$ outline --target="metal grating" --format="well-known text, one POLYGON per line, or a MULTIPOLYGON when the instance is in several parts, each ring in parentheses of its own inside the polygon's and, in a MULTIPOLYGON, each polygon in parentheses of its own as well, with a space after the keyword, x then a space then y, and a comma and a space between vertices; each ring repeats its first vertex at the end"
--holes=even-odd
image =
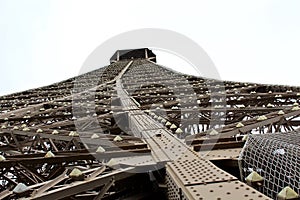
POLYGON ((289 186, 300 195, 300 136, 299 132, 292 132, 284 134, 280 133, 264 135, 251 135, 248 140, 241 154, 240 159, 240 167, 242 178, 244 178, 253 171, 255 171, 263 177, 264 181, 262 189, 261 189, 263 193, 273 198, 275 198, 277 195, 284 187, 289 186))

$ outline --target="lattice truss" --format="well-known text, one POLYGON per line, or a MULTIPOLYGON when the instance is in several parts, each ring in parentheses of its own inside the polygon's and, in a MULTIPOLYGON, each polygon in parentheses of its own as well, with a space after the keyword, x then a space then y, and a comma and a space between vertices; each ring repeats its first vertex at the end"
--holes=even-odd
MULTIPOLYGON (((151 151, 145 141, 130 135, 131 131, 127 119, 127 112, 131 108, 122 108, 116 89, 116 78, 130 61, 119 61, 110 65, 88 73, 48 86, 0 97, 0 155, 6 159, 0 162, 0 197, 15 198, 19 197, 12 191, 18 184, 23 183, 30 188, 28 196, 36 198, 53 199, 58 195, 63 195, 57 197, 88 198, 112 198, 128 196, 135 190, 144 191, 147 187, 139 182, 148 183, 148 174, 129 175, 127 172, 115 170, 106 165, 110 158, 124 157, 128 156, 128 152, 138 152, 142 155, 151 151), (85 178, 78 182, 68 175, 75 168, 81 169, 85 178), (97 150, 100 143, 106 152, 98 155, 97 150), (118 182, 128 183, 126 188, 118 187, 118 182), (49 152, 53 153, 55 157, 44 157, 49 152), (78 138, 77 129, 85 133, 78 138), (116 135, 122 136, 122 141, 115 140, 116 135), (92 184, 85 180, 95 181, 98 185, 92 184), (135 176, 134 181, 129 179, 135 176)), ((186 144, 192 145, 194 151, 201 152, 208 150, 235 149, 239 152, 244 143, 243 135, 262 134, 281 132, 291 132, 300 126, 299 119, 300 111, 298 106, 300 94, 300 89, 296 87, 269 85, 213 80, 178 73, 147 60, 135 59, 122 78, 122 87, 143 112, 149 116, 166 129, 171 130, 175 137, 183 139, 186 144)))
MULTIPOLYGON (((129 80, 123 85, 126 89, 135 99, 143 109, 150 110, 151 117, 157 121, 163 124, 170 129, 180 138, 185 138, 186 143, 192 145, 195 151, 207 153, 207 150, 212 150, 210 159, 218 159, 225 154, 230 154, 223 157, 232 158, 232 151, 239 151, 243 147, 248 135, 256 134, 285 133, 296 130, 300 125, 299 117, 300 113, 299 108, 299 88, 293 87, 270 85, 263 85, 246 83, 222 82, 215 80, 198 78, 176 73, 162 67, 141 61, 140 63, 136 62, 131 69, 127 73, 123 80, 129 80), (220 153, 220 149, 226 150, 225 153, 220 153), (213 153, 215 149, 217 153, 213 153)), ((270 197, 275 198, 278 193, 285 187, 291 185, 294 189, 297 185, 278 180, 277 178, 277 189, 271 182, 265 182, 263 192, 270 197)), ((282 178, 287 179, 289 175, 286 175, 284 170, 281 170, 275 174, 282 178)), ((253 156, 248 159, 256 159, 258 163, 264 159, 266 157, 257 158, 253 156)), ((269 162, 268 165, 274 169, 278 163, 269 162)), ((251 173, 247 171, 241 178, 242 180, 251 173)), ((294 161, 298 159, 296 154, 292 154, 294 161)), ((293 174, 289 174, 299 179, 294 170, 293 174)), ((297 169, 299 173, 299 162, 296 162, 297 169)), ((235 159, 239 155, 234 153, 235 159)))
POLYGON ((103 165, 113 157, 128 156, 128 151, 143 154, 149 152, 147 145, 137 138, 130 136, 123 135, 113 116, 114 111, 111 102, 116 94, 114 88, 114 79, 128 62, 120 62, 68 80, 48 86, 1 97, 0 134, 0 153, 2 161, 0 167, 0 199, 6 197, 10 199, 21 197, 12 190, 21 184, 28 185, 27 192, 21 194, 26 196, 30 195, 37 199, 53 199, 67 197, 80 198, 113 198, 113 196, 124 196, 124 192, 130 194, 133 189, 139 191, 141 181, 145 182, 145 176, 124 173, 103 165), (86 180, 97 181, 93 184, 85 182, 77 184, 79 189, 74 191, 67 186, 77 181, 70 176, 70 172, 75 169, 81 170, 86 180), (120 187, 119 180, 131 180, 132 184, 127 187, 120 187), (96 153, 100 144, 105 149, 105 153, 96 153), (92 101, 94 105, 94 113, 89 113, 89 105, 92 101), (94 99, 90 99, 89 89, 94 89, 94 99), (114 141, 115 135, 122 135, 122 141, 114 141), (78 129, 84 132, 84 136, 78 137, 78 129), (76 109, 76 116, 72 110, 76 109), (111 180, 112 184, 108 184, 111 180))
MULTIPOLYGON (((201 133, 209 129, 225 125, 229 125, 233 126, 236 123, 243 121, 250 121, 246 123, 256 123, 256 117, 273 113, 286 109, 286 112, 290 112, 293 106, 297 106, 299 98, 299 88, 282 86, 271 86, 246 83, 222 82, 215 80, 200 78, 179 74, 151 63, 142 63, 135 62, 132 68, 125 74, 124 81, 128 77, 127 83, 124 83, 124 87, 139 104, 142 109, 157 109, 156 113, 163 118, 178 127, 180 126, 187 135, 201 133), (162 108, 164 112, 159 112, 159 108, 162 108)), ((283 131, 290 131, 294 125, 298 127, 299 123, 293 119, 285 119, 281 121, 282 127, 278 128, 273 120, 267 130, 265 130, 266 126, 259 127, 261 132, 270 132, 283 131)), ((274 114, 269 117, 274 118, 274 114)))

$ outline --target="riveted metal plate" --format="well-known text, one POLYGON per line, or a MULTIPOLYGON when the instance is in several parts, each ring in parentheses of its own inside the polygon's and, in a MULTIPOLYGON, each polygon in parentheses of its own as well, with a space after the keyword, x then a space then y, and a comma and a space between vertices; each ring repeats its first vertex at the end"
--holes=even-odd
POLYGON ((208 200, 270 200, 272 199, 264 195, 245 184, 239 181, 233 181, 231 182, 226 182, 209 184, 192 186, 187 186, 186 188, 188 191, 185 198, 187 199, 208 200))
POLYGON ((222 170, 218 168, 210 162, 211 161, 193 157, 195 158, 187 159, 179 159, 176 161, 172 163, 168 163, 168 166, 170 170, 180 178, 183 184, 183 185, 202 184, 206 184, 210 183, 237 180, 237 178, 222 170))

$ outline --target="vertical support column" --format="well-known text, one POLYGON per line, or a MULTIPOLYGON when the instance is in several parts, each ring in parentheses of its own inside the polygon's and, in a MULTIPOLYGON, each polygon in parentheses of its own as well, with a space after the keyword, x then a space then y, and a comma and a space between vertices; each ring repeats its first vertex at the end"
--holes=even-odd
POLYGON ((145 51, 145 58, 148 59, 148 52, 146 48, 145 51))
POLYGON ((118 49, 117 54, 117 61, 119 61, 120 54, 118 49))

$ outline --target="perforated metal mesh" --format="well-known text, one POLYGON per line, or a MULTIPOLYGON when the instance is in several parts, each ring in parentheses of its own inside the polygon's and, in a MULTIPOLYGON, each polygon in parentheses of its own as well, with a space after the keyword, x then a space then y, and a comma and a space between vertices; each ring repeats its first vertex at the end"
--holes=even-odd
POLYGON ((289 186, 300 195, 300 134, 295 132, 291 133, 282 133, 259 135, 251 135, 245 145, 241 153, 239 160, 239 164, 242 178, 244 179, 254 170, 264 178, 263 186, 261 189, 264 194, 275 199, 277 195, 284 187, 289 186))
POLYGON ((168 188, 167 195, 169 200, 178 200, 182 199, 182 197, 180 189, 178 186, 178 184, 176 184, 174 179, 172 178, 168 172, 167 172, 166 176, 166 180, 167 188, 168 188))

